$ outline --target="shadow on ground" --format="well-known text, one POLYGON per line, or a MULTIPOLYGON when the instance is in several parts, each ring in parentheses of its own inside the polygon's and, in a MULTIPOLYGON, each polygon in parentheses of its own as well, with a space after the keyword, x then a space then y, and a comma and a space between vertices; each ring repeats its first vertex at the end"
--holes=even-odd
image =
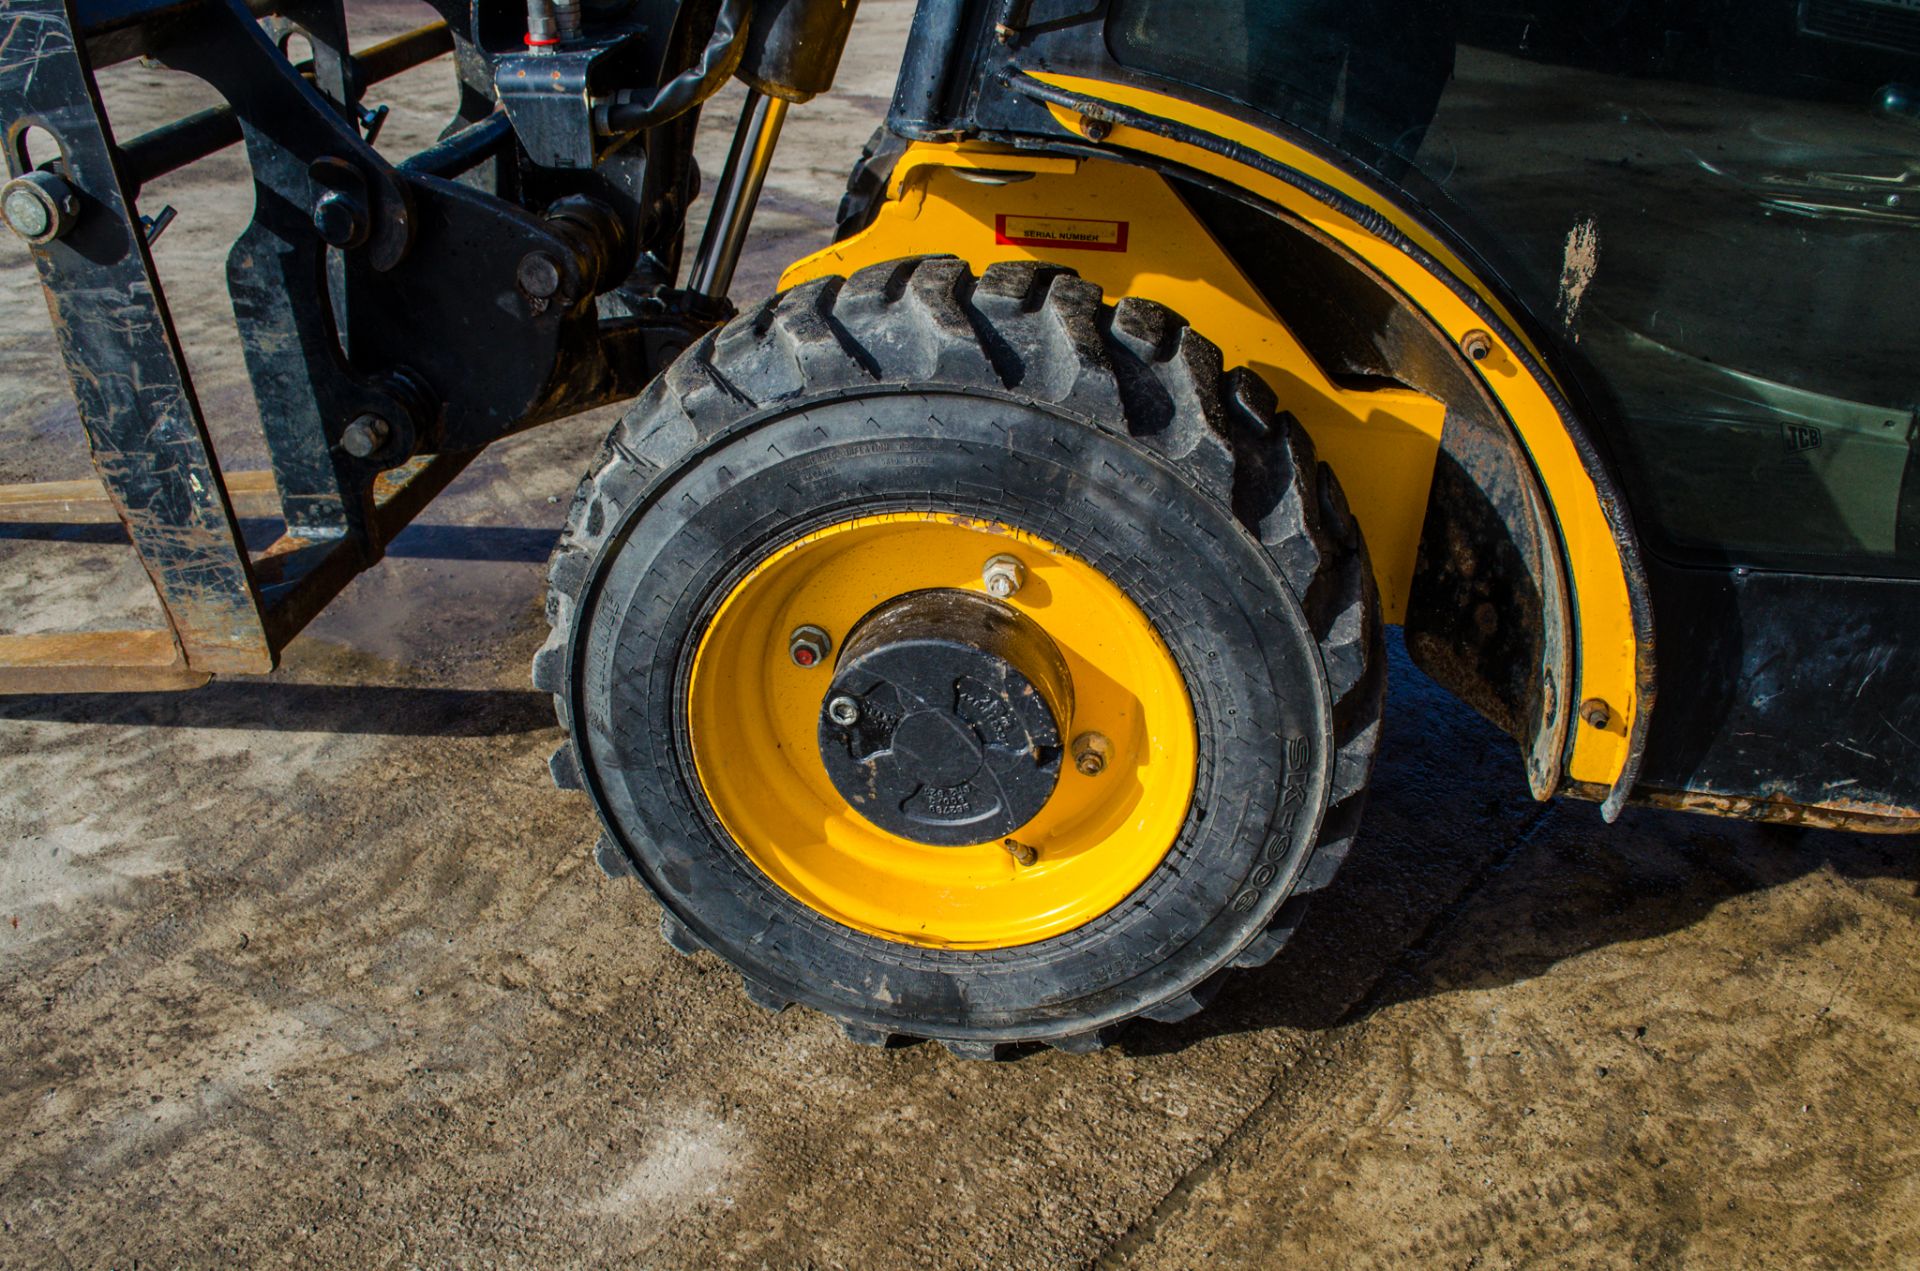
MULTIPOLYGON (((0 699, 0 720, 266 731, 327 732, 352 735, 476 737, 525 733, 555 726, 551 697, 531 690, 473 689, 292 682, 271 676, 263 679, 217 679, 201 689, 179 692, 43 695, 0 699)), ((388 558, 504 564, 540 564, 549 558, 560 531, 550 527, 413 523, 384 549, 388 558)), ((89 545, 127 544, 122 524, 67 524, 0 521, 0 540, 89 545)), ((285 524, 276 518, 243 518, 239 523, 250 549, 259 550, 279 539, 285 524)))
POLYGON ((200 689, 185 692, 51 695, 0 699, 0 720, 30 720, 59 723, 402 736, 482 737, 533 732, 556 727, 552 697, 532 690, 480 689, 291 683, 267 680, 218 680, 200 689))
POLYGON ((1135 1055, 1176 1052, 1210 1037, 1279 1027, 1324 1030, 1355 1022, 1393 1004, 1456 991, 1496 987, 1530 980, 1565 959, 1608 945, 1653 939, 1691 926, 1729 900, 1824 870, 1844 879, 1899 879, 1920 890, 1920 840, 1728 821, 1682 813, 1633 808, 1609 827, 1592 804, 1569 800, 1537 805, 1526 792, 1516 745, 1413 667, 1396 637, 1392 646, 1388 719, 1364 828, 1348 864, 1312 906, 1295 936, 1269 966, 1224 977, 1211 1008, 1177 1026, 1138 1021, 1122 1030, 1118 1043, 1135 1055))
MULTIPOLYGON (((1397 637, 1393 642, 1387 726, 1362 838, 1332 887, 1316 899, 1295 937, 1269 966, 1223 976, 1212 1008, 1177 1026, 1138 1021, 1122 1029, 1117 1043, 1136 1055, 1177 1052, 1211 1037, 1276 1028, 1323 1030, 1354 1022, 1388 1005, 1443 993, 1523 982, 1563 960, 1605 945, 1649 939, 1689 927, 1725 901, 1824 869, 1846 878, 1899 878, 1920 886, 1920 849, 1904 840, 1732 822, 1640 809, 1607 827, 1593 805, 1566 800, 1544 806, 1530 799, 1514 743, 1413 667, 1397 637), (1443 949, 1447 974, 1433 970, 1443 949)), ((0 698, 0 720, 403 736, 479 737, 535 732, 555 727, 551 698, 530 690, 305 684, 266 679, 217 682, 192 692, 0 698)))
MULTIPOLYGON (((552 553, 559 531, 551 527, 471 526, 415 523, 409 526, 384 549, 387 557, 464 561, 545 563, 552 553)), ((0 522, 0 540, 91 545, 128 545, 126 529, 118 523, 0 522)), ((250 550, 259 552, 279 539, 285 530, 285 523, 275 518, 239 518, 240 531, 250 550)))

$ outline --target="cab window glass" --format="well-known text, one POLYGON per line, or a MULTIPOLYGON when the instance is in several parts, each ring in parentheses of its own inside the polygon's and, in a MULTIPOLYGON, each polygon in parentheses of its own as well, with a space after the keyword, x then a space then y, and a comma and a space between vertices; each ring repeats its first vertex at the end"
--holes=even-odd
POLYGON ((1920 131, 1920 0, 1765 0, 1734 6, 1703 0, 1114 0, 1107 43, 1122 64, 1258 108, 1393 182, 1489 255, 1582 377, 1627 476, 1638 519, 1662 549, 1681 556, 1859 573, 1920 573, 1920 131))

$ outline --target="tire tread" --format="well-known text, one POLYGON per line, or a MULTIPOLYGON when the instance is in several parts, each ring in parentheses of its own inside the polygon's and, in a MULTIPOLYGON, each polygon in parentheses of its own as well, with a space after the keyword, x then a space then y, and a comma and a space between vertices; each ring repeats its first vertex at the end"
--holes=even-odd
MULTIPOLYGON (((994 263, 976 278, 957 258, 934 256, 890 262, 796 286, 704 337, 647 388, 599 452, 577 491, 549 569, 548 638, 534 659, 533 684, 556 697, 556 713, 566 725, 569 645, 580 601, 619 515, 671 464, 710 441, 740 416, 796 397, 882 385, 997 387, 1016 396, 1067 411, 1164 456, 1207 496, 1231 508, 1299 598, 1318 641, 1332 700, 1335 755, 1330 795, 1319 838, 1267 928, 1251 935, 1229 965, 1255 967, 1273 958, 1299 922, 1308 896, 1326 886, 1352 846, 1377 745, 1385 691, 1385 652, 1373 572, 1336 478, 1263 380, 1244 368, 1224 369, 1219 349, 1177 315, 1152 301, 1129 297, 1107 306, 1100 288, 1062 267, 1035 262, 994 263)), ((1197 986, 1140 1004, 1137 1015, 1171 1023, 1198 1011, 1217 986, 1219 974, 1197 986)), ((957 1054, 988 1058, 1002 1049, 979 1039, 939 1038, 957 1054)), ((750 997, 771 1009, 785 999, 746 978, 750 997)), ((684 927, 668 928, 676 948, 700 947, 684 927)), ((1085 1038, 1062 1039, 1063 1049, 1085 1048, 1085 1038)))

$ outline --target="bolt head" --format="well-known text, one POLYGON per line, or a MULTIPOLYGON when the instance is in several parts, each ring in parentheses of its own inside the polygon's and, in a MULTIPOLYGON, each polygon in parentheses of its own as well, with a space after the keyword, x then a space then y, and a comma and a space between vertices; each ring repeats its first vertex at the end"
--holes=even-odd
POLYGON ((367 240, 370 228, 369 212, 363 201, 344 191, 330 190, 316 201, 313 212, 313 223, 322 240, 335 248, 348 249, 359 246, 367 240))
POLYGON ((1005 600, 1016 594, 1024 583, 1025 567, 1018 559, 1010 555, 998 554, 988 559, 983 566, 982 581, 987 593, 997 599, 1005 600))
POLYGON ((861 715, 860 704, 851 696, 839 695, 830 700, 827 709, 828 717, 833 723, 845 727, 849 727, 859 722, 861 715))
POLYGON ((794 629, 789 638, 789 656, 793 664, 803 669, 810 669, 821 664, 831 649, 831 639, 825 631, 817 626, 804 625, 794 629))
POLYGON ((340 445, 343 451, 356 459, 370 459, 385 448, 392 435, 392 430, 388 421, 376 415, 366 413, 352 421, 343 432, 340 445))
POLYGON ((535 251, 527 254, 520 260, 516 275, 518 284, 524 294, 533 299, 544 300, 551 299, 561 290, 562 276, 559 264, 548 253, 535 251))
POLYGON ((4 202, 4 214, 11 227, 22 237, 31 241, 39 239, 51 228, 53 217, 51 209, 27 187, 12 187, 7 190, 4 202))
POLYGON ((44 244, 62 236, 70 228, 79 208, 78 196, 70 185, 54 171, 38 170, 9 181, 0 189, 0 215, 21 239, 36 245, 44 244))

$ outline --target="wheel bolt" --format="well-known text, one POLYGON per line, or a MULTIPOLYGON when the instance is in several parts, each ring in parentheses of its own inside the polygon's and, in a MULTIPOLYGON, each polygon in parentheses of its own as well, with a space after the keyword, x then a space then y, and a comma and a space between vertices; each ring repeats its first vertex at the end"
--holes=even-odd
POLYGON ((861 717, 860 703, 850 696, 841 695, 833 698, 828 702, 827 711, 828 717, 834 723, 846 728, 858 723, 861 717))
POLYGON ((816 667, 824 661, 831 648, 831 640, 824 630, 816 626, 803 625, 794 629, 789 638, 789 656, 794 665, 806 669, 816 667))
POLYGON ((1081 734, 1072 740, 1071 749, 1076 769, 1084 776, 1097 776, 1105 769, 1111 752, 1110 742, 1104 734, 1089 731, 1081 734))
POLYGON ((983 566, 982 581, 987 593, 997 599, 1005 600, 1016 594, 1024 583, 1025 568, 1019 560, 1011 555, 999 554, 988 559, 983 566))

